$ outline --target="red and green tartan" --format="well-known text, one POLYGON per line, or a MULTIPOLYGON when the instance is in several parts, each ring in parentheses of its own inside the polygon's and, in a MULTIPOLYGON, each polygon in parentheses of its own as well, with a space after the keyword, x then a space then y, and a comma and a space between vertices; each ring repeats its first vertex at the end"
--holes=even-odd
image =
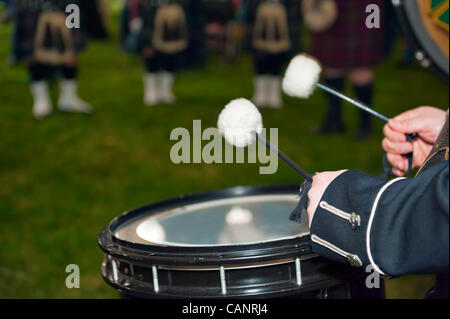
POLYGON ((362 67, 371 67, 380 63, 384 55, 384 35, 385 29, 383 21, 383 0, 336 0, 338 11, 338 18, 332 27, 327 31, 320 33, 313 33, 312 42, 311 54, 319 60, 325 68, 333 68, 348 69, 362 67), (376 4, 380 9, 380 29, 374 28, 370 29, 366 27, 366 18, 372 13, 366 13, 366 7, 370 4, 376 4))

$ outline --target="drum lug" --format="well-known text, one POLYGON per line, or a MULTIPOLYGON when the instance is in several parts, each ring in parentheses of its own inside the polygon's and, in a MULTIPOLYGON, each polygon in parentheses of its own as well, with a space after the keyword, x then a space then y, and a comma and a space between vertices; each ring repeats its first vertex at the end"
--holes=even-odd
POLYGON ((158 293, 159 291, 159 284, 158 275, 158 271, 156 266, 152 266, 152 269, 153 283, 155 293, 158 293))
POLYGON ((226 295, 227 294, 227 290, 225 274, 225 270, 224 266, 220 266, 220 277, 221 285, 222 295, 226 295))
POLYGON ((301 286, 302 284, 301 266, 300 262, 300 258, 296 258, 295 260, 296 274, 296 280, 297 286, 301 286))
POLYGON ((113 278, 114 282, 117 284, 119 280, 118 273, 118 269, 117 265, 116 260, 110 257, 111 262, 112 266, 113 278))

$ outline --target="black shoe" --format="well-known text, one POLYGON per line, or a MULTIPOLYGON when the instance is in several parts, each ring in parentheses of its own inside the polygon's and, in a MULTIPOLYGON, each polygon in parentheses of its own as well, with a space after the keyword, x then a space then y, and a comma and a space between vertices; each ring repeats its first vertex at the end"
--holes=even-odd
POLYGON ((317 134, 322 135, 324 135, 334 133, 344 133, 346 130, 345 126, 341 121, 337 120, 326 120, 318 130, 317 134))

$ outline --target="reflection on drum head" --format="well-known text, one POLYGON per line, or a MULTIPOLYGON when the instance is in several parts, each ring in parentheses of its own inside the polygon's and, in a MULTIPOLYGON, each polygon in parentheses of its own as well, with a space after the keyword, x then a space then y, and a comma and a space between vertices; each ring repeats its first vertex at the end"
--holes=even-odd
POLYGON ((156 243, 165 241, 166 236, 165 233, 164 228, 157 221, 150 219, 149 219, 145 221, 141 223, 140 223, 136 229, 136 234, 141 238, 149 242, 154 242, 156 243))
POLYGON ((247 224, 251 222, 253 218, 253 214, 249 210, 236 206, 237 207, 233 207, 226 215, 226 219, 225 217, 226 223, 228 225, 238 225, 247 224))
POLYGON ((117 238, 134 243, 145 244, 153 244, 169 246, 206 246, 229 245, 240 245, 266 242, 304 236, 310 233, 307 223, 299 224, 289 221, 289 215, 298 203, 298 196, 291 194, 283 194, 281 195, 260 195, 223 199, 182 206, 163 212, 151 212, 147 215, 136 218, 118 227, 114 233, 117 238))

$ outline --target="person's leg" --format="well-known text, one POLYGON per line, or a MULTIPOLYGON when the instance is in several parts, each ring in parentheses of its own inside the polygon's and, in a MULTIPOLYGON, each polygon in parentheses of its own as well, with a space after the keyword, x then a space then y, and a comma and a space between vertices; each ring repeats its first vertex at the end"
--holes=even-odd
POLYGON ((165 54, 161 54, 162 71, 158 73, 158 76, 160 85, 161 101, 168 104, 172 104, 176 102, 176 98, 173 92, 173 85, 175 78, 175 74, 178 69, 179 58, 179 54, 170 54, 172 55, 165 54))
MULTIPOLYGON (((351 81, 356 95, 359 100, 370 107, 372 107, 373 95, 374 87, 373 83, 374 77, 372 70, 369 68, 359 68, 351 71, 350 76, 351 81)), ((358 138, 366 138, 371 135, 372 129, 372 120, 370 114, 360 109, 360 122, 358 130, 356 136, 358 138)))
POLYGON ((152 106, 160 102, 160 95, 157 89, 157 78, 156 74, 160 68, 160 59, 154 55, 150 57, 144 57, 144 61, 145 67, 146 72, 144 76, 144 104, 148 106, 152 106))
POLYGON ((282 54, 270 55, 270 61, 269 65, 270 69, 269 86, 269 90, 268 103, 270 107, 275 108, 281 108, 283 105, 281 94, 281 73, 284 59, 282 54))
POLYGON ((269 73, 267 65, 268 64, 267 57, 265 54, 258 52, 254 54, 254 67, 255 71, 254 84, 254 92, 252 100, 254 104, 258 107, 263 107, 268 105, 268 93, 270 82, 270 76, 267 74, 269 73))
POLYGON ((28 70, 30 78, 30 89, 34 100, 33 105, 33 113, 36 119, 42 119, 47 116, 51 114, 52 110, 52 105, 49 93, 48 82, 49 77, 53 74, 53 67, 43 64, 33 63, 28 66, 28 70))
POLYGON ((78 94, 78 89, 77 76, 78 68, 77 64, 61 66, 60 71, 61 71, 60 88, 60 95, 58 101, 58 106, 61 111, 68 112, 75 112, 89 114, 93 111, 91 106, 80 98, 78 94))
MULTIPOLYGON (((320 134, 326 134, 334 132, 341 132, 345 131, 345 126, 342 120, 342 114, 341 110, 342 100, 332 94, 326 93, 326 95, 328 102, 328 112, 323 123, 322 124, 319 131, 320 134)), ((345 86, 345 81, 344 74, 343 70, 337 69, 326 69, 324 72, 325 77, 324 79, 324 83, 329 86, 339 91, 343 91, 345 86)))

